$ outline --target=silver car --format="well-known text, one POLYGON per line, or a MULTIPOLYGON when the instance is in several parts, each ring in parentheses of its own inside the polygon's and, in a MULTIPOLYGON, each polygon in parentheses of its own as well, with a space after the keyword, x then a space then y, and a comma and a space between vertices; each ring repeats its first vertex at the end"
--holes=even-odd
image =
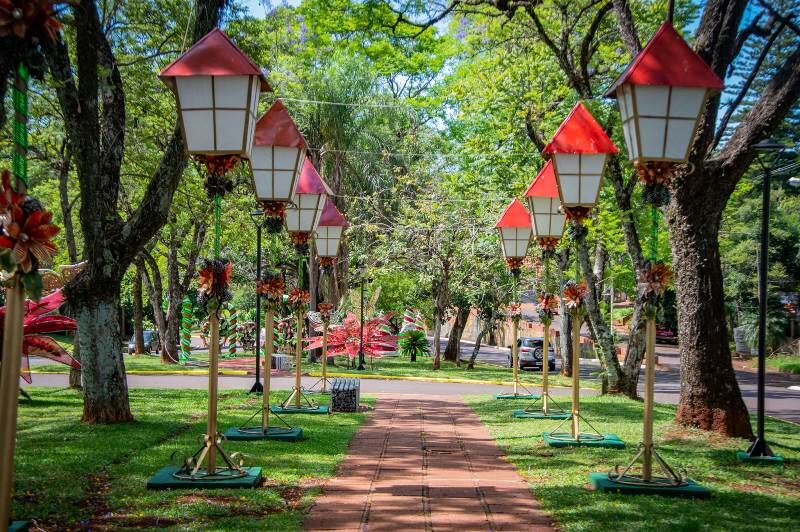
MULTIPOLYGON (((520 369, 529 368, 536 370, 541 370, 543 362, 543 338, 521 337, 517 342, 520 369)), ((549 347, 548 357, 549 361, 548 367, 549 371, 556 371, 556 358, 552 343, 549 347)), ((508 356, 508 368, 513 366, 511 352, 508 356)))
MULTIPOLYGON (((148 354, 155 352, 160 352, 160 344, 158 332, 153 330, 143 330, 144 348, 144 352, 148 354)), ((129 341, 128 346, 128 354, 133 354, 135 351, 135 336, 132 336, 129 341)))

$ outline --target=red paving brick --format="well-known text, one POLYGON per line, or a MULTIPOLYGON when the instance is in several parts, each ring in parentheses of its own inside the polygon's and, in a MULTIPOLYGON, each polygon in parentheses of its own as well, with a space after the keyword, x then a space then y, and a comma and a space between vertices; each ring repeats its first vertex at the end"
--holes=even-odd
POLYGON ((474 412, 456 397, 431 397, 425 398, 385 395, 380 397, 375 411, 351 442, 349 452, 339 470, 339 476, 327 483, 303 525, 308 531, 343 530, 365 532, 419 530, 430 532, 487 530, 553 531, 552 523, 516 469, 504 459, 504 455, 474 412))

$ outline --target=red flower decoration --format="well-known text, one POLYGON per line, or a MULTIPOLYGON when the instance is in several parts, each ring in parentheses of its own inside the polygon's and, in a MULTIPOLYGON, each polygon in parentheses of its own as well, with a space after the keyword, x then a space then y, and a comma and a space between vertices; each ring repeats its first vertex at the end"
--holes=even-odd
POLYGON ((194 155, 195 159, 204 166, 209 174, 223 176, 234 169, 236 165, 240 162, 241 158, 236 155, 194 155))
POLYGON ((298 310, 300 310, 308 305, 311 299, 310 293, 299 288, 295 287, 290 292, 288 297, 288 301, 291 306, 298 310))
MULTIPOLYGON (((328 356, 345 355, 352 359, 358 356, 362 337, 360 323, 353 313, 349 313, 342 324, 331 328, 328 334, 328 356)), ((380 358, 382 352, 396 350, 398 337, 391 334, 385 330, 393 314, 387 314, 365 322, 363 332, 363 350, 366 356, 380 358)), ((306 350, 322 348, 322 336, 303 338, 306 343, 306 350)))
POLYGON ((507 311, 508 316, 514 318, 518 318, 522 315, 521 303, 515 302, 508 304, 507 311))
POLYGON ((565 304, 570 311, 575 312, 581 310, 586 298, 588 294, 588 290, 585 281, 578 283, 571 281, 566 284, 563 294, 563 297, 565 304))
POLYGON ((540 248, 544 251, 555 251, 559 241, 559 238, 551 237, 540 237, 538 240, 538 244, 540 248))
POLYGON ((646 162, 639 162, 634 165, 642 182, 647 185, 658 185, 669 186, 674 176, 677 165, 673 162, 657 161, 648 161, 646 162))
POLYGON ((525 258, 519 257, 509 257, 505 259, 507 265, 509 269, 514 270, 519 270, 522 266, 525 258))
POLYGON ((311 234, 306 232, 290 232, 289 235, 291 242, 296 245, 303 245, 307 244, 310 238, 311 234))
POLYGON ((0 247, 11 250, 15 261, 25 273, 31 272, 34 265, 34 259, 39 262, 46 262, 57 252, 57 248, 50 240, 59 232, 59 228, 52 223, 52 213, 43 209, 37 205, 31 207, 23 208, 24 198, 11 189, 8 171, 4 171, 2 178, 2 191, 0 191, 0 215, 3 226, 0 236, 0 247))
POLYGON ((265 297, 271 301, 277 301, 281 299, 285 290, 285 285, 283 280, 279 275, 257 280, 256 285, 257 293, 265 297))
POLYGON ((574 207, 564 208, 567 220, 574 220, 576 224, 582 224, 585 219, 590 215, 591 211, 591 207, 574 207))
POLYGON ((328 320, 331 318, 334 307, 334 304, 324 303, 320 303, 317 307, 318 311, 320 314, 323 320, 328 320))
POLYGON ((672 278, 672 272, 669 266, 661 262, 649 262, 644 270, 638 273, 638 280, 637 287, 640 295, 645 296, 651 294, 662 295, 668 286, 672 278))
MULTIPOLYGON (((64 302, 62 291, 58 290, 41 299, 38 303, 29 300, 25 301, 25 315, 23 323, 23 332, 22 363, 21 376, 26 382, 31 383, 29 368, 28 355, 40 356, 69 366, 73 368, 80 368, 80 363, 76 360, 54 340, 45 334, 61 331, 72 331, 77 329, 76 321, 69 317, 54 315, 47 315, 57 310, 64 302)), ((0 343, 3 335, 6 307, 1 307, 0 312, 0 343)))
POLYGON ((200 294, 201 303, 204 304, 212 299, 216 300, 216 304, 220 304, 229 299, 230 294, 228 289, 232 276, 232 263, 228 261, 224 261, 217 259, 205 260, 201 268, 198 273, 198 290, 200 294))
POLYGON ((29 39, 33 42, 37 42, 45 36, 54 41, 57 32, 61 27, 60 23, 55 17, 56 13, 52 2, 41 0, 0 0, 0 37, 6 37, 12 34, 21 39, 29 39))

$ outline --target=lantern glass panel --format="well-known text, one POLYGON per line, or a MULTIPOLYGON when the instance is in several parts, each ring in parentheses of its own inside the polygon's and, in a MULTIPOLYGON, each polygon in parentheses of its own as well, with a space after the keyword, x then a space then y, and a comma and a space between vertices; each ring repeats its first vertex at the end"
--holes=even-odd
POLYGON ((190 110, 182 112, 182 120, 185 132, 188 149, 192 153, 202 153, 215 151, 213 121, 213 111, 190 110))
POLYGON ((303 163, 303 149, 275 146, 254 146, 252 152, 250 161, 255 185, 257 198, 262 201, 280 201, 287 202, 291 200, 297 188, 298 177, 303 163))
POLYGON ((640 85, 635 87, 636 103, 636 111, 639 116, 656 116, 661 117, 666 116, 669 99, 669 87, 665 86, 650 86, 640 85))
POLYGON ((642 118, 639 118, 639 124, 641 147, 641 157, 645 159, 655 158, 659 158, 663 156, 664 148, 664 142, 666 131, 666 119, 654 118, 642 118))
POLYGON ((316 233, 315 241, 317 249, 317 254, 322 257, 333 257, 337 256, 338 252, 339 243, 342 236, 342 227, 338 226, 327 226, 323 227, 318 227, 316 233))
POLYGON ((297 194, 294 199, 295 204, 286 208, 286 226, 289 232, 313 232, 315 229, 321 215, 322 206, 321 201, 325 195, 317 194, 297 194))
POLYGON ((247 129, 246 119, 246 115, 244 111, 225 110, 217 110, 215 114, 216 138, 217 145, 216 148, 219 151, 236 151, 241 150, 245 142, 244 136, 247 129))
POLYGON ((702 88, 673 87, 670 100, 670 117, 679 118, 688 118, 694 120, 698 118, 700 114, 701 107, 705 99, 706 90, 702 88))
POLYGON ((667 138, 664 155, 665 158, 682 160, 686 158, 690 143, 691 143, 695 126, 695 120, 669 119, 667 138))
POLYGON ((527 251, 532 232, 532 228, 512 228, 501 228, 501 236, 504 256, 509 257, 526 257, 527 251))

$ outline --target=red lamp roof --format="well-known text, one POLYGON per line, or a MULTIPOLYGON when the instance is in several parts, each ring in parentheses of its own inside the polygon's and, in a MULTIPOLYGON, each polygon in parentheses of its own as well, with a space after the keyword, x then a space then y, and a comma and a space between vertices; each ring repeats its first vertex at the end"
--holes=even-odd
POLYGON ((343 228, 349 225, 346 219, 334 204, 330 197, 326 197, 325 204, 318 225, 324 227, 334 227, 338 226, 343 228))
POLYGON ((285 106, 280 99, 276 99, 272 105, 256 124, 254 136, 254 145, 259 146, 265 145, 298 148, 306 148, 306 141, 294 122, 285 106))
POLYGON ((314 166, 306 156, 303 166, 301 174, 299 178, 296 193, 299 194, 331 194, 331 191, 327 185, 322 179, 314 166))
POLYGON ((558 188, 555 174, 551 160, 548 160, 525 192, 525 197, 534 197, 559 198, 558 188))
POLYGON ((585 106, 583 102, 579 101, 559 127, 550 141, 544 148, 543 153, 578 154, 617 153, 618 149, 585 106))
POLYGON ((716 91, 723 90, 723 82, 718 76, 686 42, 677 32, 670 22, 664 22, 652 38, 606 93, 610 97, 616 97, 616 90, 621 84, 672 86, 679 87, 706 88, 716 91))
POLYGON ((530 215, 527 210, 519 200, 515 198, 505 210, 495 225, 494 228, 531 228, 532 226, 530 215))
POLYGON ((228 36, 218 28, 214 28, 179 57, 160 72, 159 76, 170 88, 174 88, 174 81, 167 78, 183 76, 232 76, 253 75, 258 76, 261 82, 261 91, 266 92, 272 90, 258 66, 232 42, 228 36))

